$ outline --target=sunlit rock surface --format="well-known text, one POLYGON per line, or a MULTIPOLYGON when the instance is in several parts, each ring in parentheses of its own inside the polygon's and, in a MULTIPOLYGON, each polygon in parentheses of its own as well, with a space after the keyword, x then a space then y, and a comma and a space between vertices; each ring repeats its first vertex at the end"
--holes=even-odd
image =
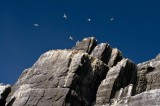
MULTIPOLYGON (((41 55, 39 58, 31 68, 25 69, 15 84, 11 87, 11 91, 9 95, 7 94, 3 100, 8 102, 3 102, 2 106, 159 106, 160 98, 160 55, 157 55, 156 58, 146 62, 137 65, 129 59, 123 57, 121 51, 116 48, 112 48, 108 43, 102 43, 98 44, 96 39, 93 36, 88 38, 84 38, 81 42, 77 42, 75 46, 71 49, 65 50, 51 50, 41 55)), ((2 99, 2 93, 1 96, 2 99)))

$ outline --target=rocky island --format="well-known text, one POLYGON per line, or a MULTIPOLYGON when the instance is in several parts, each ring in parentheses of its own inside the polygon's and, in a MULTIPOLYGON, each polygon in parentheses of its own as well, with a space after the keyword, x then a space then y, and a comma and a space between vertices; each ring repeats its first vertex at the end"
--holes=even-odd
POLYGON ((25 69, 17 81, 13 86, 0 84, 0 106, 160 106, 160 55, 158 55, 153 59, 139 64, 135 64, 135 63, 128 59, 123 57, 121 51, 116 48, 112 48, 109 44, 103 43, 97 44, 97 40, 93 37, 85 38, 80 42, 76 43, 74 47, 70 49, 60 50, 51 50, 41 55, 40 57, 31 68, 25 69))

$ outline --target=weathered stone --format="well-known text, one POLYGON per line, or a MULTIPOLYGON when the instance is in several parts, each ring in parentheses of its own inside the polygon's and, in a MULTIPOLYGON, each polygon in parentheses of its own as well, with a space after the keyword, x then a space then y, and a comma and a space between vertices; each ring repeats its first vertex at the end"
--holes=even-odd
POLYGON ((87 53, 90 54, 94 48, 97 44, 97 42, 94 37, 90 37, 88 38, 84 38, 81 42, 77 42, 75 47, 73 47, 73 49, 78 50, 83 50, 87 53))
POLYGON ((0 84, 0 106, 5 106, 6 102, 6 97, 7 99, 9 92, 10 94, 11 88, 11 86, 10 85, 6 85, 0 84))
POLYGON ((95 57, 101 60, 105 63, 108 64, 108 62, 110 58, 112 49, 111 48, 108 44, 104 43, 100 43, 102 44, 97 45, 94 49, 91 54, 91 56, 95 57))
POLYGON ((122 57, 123 58, 121 53, 117 48, 113 48, 111 54, 110 58, 109 59, 108 66, 113 67, 111 66, 115 66, 121 59, 122 61, 122 57))
POLYGON ((137 81, 136 94, 140 93, 147 90, 158 89, 160 88, 160 82, 159 84, 160 78, 160 60, 159 56, 160 55, 156 56, 156 58, 146 62, 138 64, 138 69, 137 74, 138 72, 137 77, 138 75, 137 79, 138 77, 137 81))
POLYGON ((116 102, 115 104, 111 104, 111 106, 159 106, 160 102, 160 89, 156 89, 154 90, 146 91, 131 97, 120 99, 122 100, 116 101, 116 102))
POLYGON ((159 75, 160 71, 160 61, 159 54, 156 58, 146 62, 138 64, 137 67, 137 80, 135 85, 134 83, 134 87, 132 96, 126 97, 124 97, 118 100, 113 99, 111 103, 110 102, 111 106, 144 106, 159 106, 160 102, 159 95, 160 97, 160 82, 159 84, 160 79, 159 75))
POLYGON ((160 89, 156 89, 154 90, 146 91, 137 95, 134 96, 130 98, 128 102, 128 106, 159 106, 160 104, 160 89))
MULTIPOLYGON (((88 105, 86 106, 91 105, 92 101, 95 100, 96 94, 96 92, 100 83, 105 77, 106 74, 108 70, 108 67, 101 61, 97 59, 95 59, 91 57, 90 56, 85 54, 83 57, 82 61, 81 59, 81 64, 83 65, 78 66, 78 70, 76 67, 76 71, 72 71, 73 69, 71 66, 71 71, 75 73, 75 79, 72 85, 70 96, 68 97, 67 104, 74 105, 72 106, 79 105, 81 106, 88 105), (86 61, 85 64, 82 64, 84 61, 84 60, 86 61)), ((74 63, 71 62, 71 65, 72 66, 75 66, 73 65, 75 62, 73 61, 74 63)))
POLYGON ((136 74, 135 69, 135 65, 127 59, 122 59, 117 65, 113 67, 109 70, 107 75, 106 77, 101 83, 98 90, 97 95, 96 101, 96 105, 104 105, 109 104, 111 99, 119 100, 120 99, 123 97, 130 96, 132 95, 133 84, 135 83, 136 79, 134 79, 136 74), (132 78, 133 75, 133 80, 132 78))
POLYGON ((122 57, 122 53, 117 49, 112 47, 105 43, 97 45, 97 41, 92 37, 84 39, 76 44, 76 46, 69 50, 51 50, 41 55, 40 57, 32 67, 25 70, 19 78, 17 82, 10 89, 10 86, 6 86, 0 85, 0 106, 159 106, 160 102, 160 63, 160 57, 158 54, 155 59, 136 65, 131 61, 122 57), (9 91, 11 93, 8 95, 9 91), (7 101, 7 103, 4 102, 7 101))
POLYGON ((12 91, 13 93, 9 95, 8 101, 8 105, 14 96, 15 100, 14 101, 11 106, 24 106, 28 105, 43 106, 49 106, 53 104, 57 104, 57 106, 68 105, 90 105, 92 102, 96 97, 96 92, 100 83, 105 77, 109 69, 106 64, 101 61, 90 56, 86 53, 76 52, 76 53, 72 50, 59 50, 55 51, 53 50, 47 52, 41 56, 38 60, 33 66, 32 68, 26 69, 20 77, 16 84, 12 87, 12 91))

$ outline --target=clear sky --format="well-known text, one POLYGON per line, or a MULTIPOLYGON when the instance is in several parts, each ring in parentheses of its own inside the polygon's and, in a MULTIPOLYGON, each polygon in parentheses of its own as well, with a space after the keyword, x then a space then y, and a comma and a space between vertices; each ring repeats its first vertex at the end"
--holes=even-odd
POLYGON ((0 83, 7 83, 12 84, 16 82, 23 70, 32 66, 42 53, 52 49, 59 49, 70 48, 74 45, 76 41, 80 40, 85 37, 93 36, 100 42, 105 42, 109 43, 112 47, 116 47, 121 50, 124 56, 130 59, 136 63, 139 63, 150 59, 155 57, 160 51, 160 0, 0 0, 0 60, 0 83), (73 36, 74 40, 68 40, 69 36, 73 36), (67 16, 67 20, 63 18, 64 12, 67 16), (38 24, 39 26, 34 26, 34 24, 38 24), (86 20, 91 18, 91 21, 86 20), (112 17, 115 20, 111 20, 112 17))

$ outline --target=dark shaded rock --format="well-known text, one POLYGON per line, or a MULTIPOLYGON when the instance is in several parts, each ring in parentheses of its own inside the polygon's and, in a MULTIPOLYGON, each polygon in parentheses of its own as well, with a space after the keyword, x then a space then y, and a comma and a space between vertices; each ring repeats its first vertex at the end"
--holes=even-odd
POLYGON ((123 58, 121 53, 117 48, 113 48, 111 54, 110 58, 109 59, 108 66, 113 67, 111 66, 115 66, 121 59, 122 61, 122 57, 123 58))
POLYGON ((105 43, 100 43, 102 44, 97 45, 94 49, 91 54, 91 56, 95 57, 101 60, 105 63, 108 64, 108 62, 110 58, 112 49, 109 45, 105 43))
MULTIPOLYGON (((99 87, 97 94, 96 103, 97 106, 110 104, 111 101, 109 100, 114 99, 114 101, 119 100, 124 97, 133 95, 132 94, 133 86, 136 80, 135 78, 136 72, 135 67, 136 67, 132 62, 127 59, 122 59, 118 64, 110 69, 106 77, 102 82, 99 87)), ((115 104, 114 102, 113 104, 115 104)))
POLYGON ((0 106, 5 106, 6 102, 6 97, 7 99, 9 92, 10 94, 11 88, 11 86, 10 85, 6 85, 0 84, 0 106))
POLYGON ((108 45, 110 44, 102 43, 98 45, 94 48, 94 49, 91 54, 91 56, 95 57, 101 60, 105 63, 110 67, 115 66, 121 59, 122 61, 123 56, 122 58, 122 54, 117 48, 113 48, 113 49, 108 45))
MULTIPOLYGON (((87 106, 91 105, 92 101, 95 100, 96 96, 96 94, 98 87, 100 83, 105 77, 106 74, 108 70, 108 68, 102 61, 92 58, 90 62, 89 62, 85 64, 77 70, 75 81, 74 84, 76 85, 72 85, 71 92, 70 96, 68 98, 67 103, 74 106, 77 105, 83 106, 87 106)), ((90 60, 89 59, 88 57, 84 57, 86 61, 86 62, 90 60)))

